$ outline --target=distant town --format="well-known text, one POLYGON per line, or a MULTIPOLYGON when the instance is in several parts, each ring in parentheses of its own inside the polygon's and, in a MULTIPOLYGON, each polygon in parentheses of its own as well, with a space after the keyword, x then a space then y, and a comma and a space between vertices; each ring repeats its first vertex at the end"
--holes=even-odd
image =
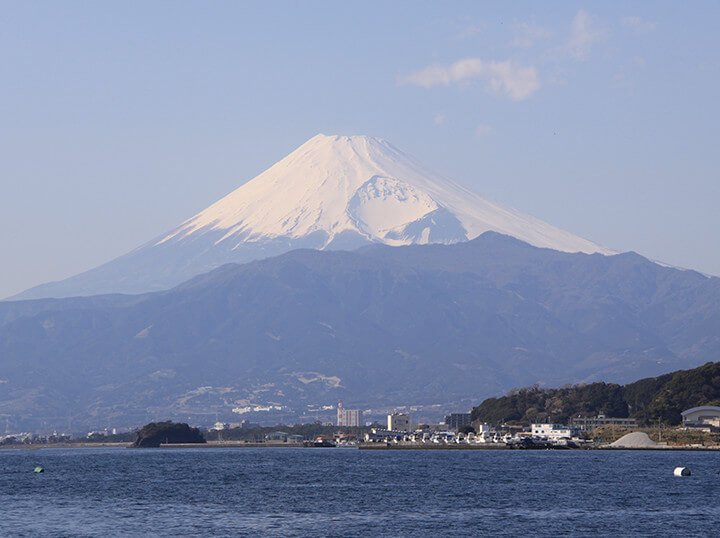
POLYGON ((238 422, 218 420, 190 425, 191 420, 177 418, 130 427, 111 427, 83 432, 12 432, 9 417, 5 418, 5 433, 0 439, 0 447, 86 445, 149 446, 143 436, 153 431, 153 446, 201 442, 209 446, 281 446, 385 448, 600 448, 718 448, 720 440, 720 363, 709 363, 690 370, 682 370, 622 385, 600 382, 545 389, 535 386, 510 391, 506 396, 488 398, 466 412, 439 413, 438 405, 366 409, 346 406, 341 398, 336 404, 315 404, 310 406, 317 414, 310 419, 284 423, 274 404, 248 406, 251 410, 233 408, 231 414, 248 417, 238 422), (440 415, 444 420, 431 420, 440 415))
MULTIPOLYGON (((218 422, 204 432, 203 440, 210 446, 254 446, 355 447, 363 449, 394 448, 500 448, 533 449, 609 448, 632 449, 694 448, 720 449, 720 406, 699 406, 682 411, 682 423, 676 427, 640 428, 635 418, 613 417, 604 415, 572 417, 568 424, 538 422, 529 424, 507 423, 494 426, 485 422, 473 421, 471 412, 450 413, 442 422, 435 424, 413 422, 411 415, 403 412, 389 413, 385 424, 364 422, 362 410, 345 408, 342 401, 338 401, 336 423, 300 425, 270 428, 244 420, 239 423, 218 422)), ((126 445, 137 437, 137 431, 119 432, 114 429, 88 432, 84 438, 56 432, 46 435, 24 433, 0 436, 0 446, 7 448, 43 445, 126 445)))

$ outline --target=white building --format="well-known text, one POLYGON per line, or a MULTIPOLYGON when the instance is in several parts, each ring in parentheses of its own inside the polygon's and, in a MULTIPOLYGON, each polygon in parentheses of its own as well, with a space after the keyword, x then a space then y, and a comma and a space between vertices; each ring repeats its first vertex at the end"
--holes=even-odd
POLYGON ((709 426, 720 427, 720 407, 712 406, 701 406, 689 409, 681 413, 683 425, 685 427, 696 427, 709 426))
POLYGON ((355 426, 353 427, 363 426, 363 414, 361 410, 355 409, 343 409, 342 400, 339 400, 337 411, 337 426, 355 426))
POLYGON ((387 416, 388 424, 388 430, 393 431, 409 431, 409 417, 402 413, 393 413, 387 416))
POLYGON ((575 433, 574 429, 564 425, 548 423, 531 424, 531 436, 550 441, 556 441, 564 438, 571 439, 575 433))

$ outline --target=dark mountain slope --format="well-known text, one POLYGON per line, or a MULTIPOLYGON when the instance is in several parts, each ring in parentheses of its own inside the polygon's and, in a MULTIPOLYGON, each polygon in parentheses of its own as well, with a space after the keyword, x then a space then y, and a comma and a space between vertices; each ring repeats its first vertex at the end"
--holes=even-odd
POLYGON ((78 420, 132 420, 213 412, 252 405, 273 405, 303 408, 308 404, 331 403, 338 397, 361 406, 448 402, 500 393, 510 388, 539 382, 546 385, 603 379, 620 382, 700 364, 717 357, 720 351, 720 279, 660 266, 632 253, 612 256, 569 254, 530 246, 507 236, 489 232, 465 244, 397 247, 374 246, 354 252, 295 251, 278 257, 244 265, 227 265, 167 291, 139 296, 105 296, 44 301, 0 303, 0 358, 0 416, 56 416, 58 404, 78 420))

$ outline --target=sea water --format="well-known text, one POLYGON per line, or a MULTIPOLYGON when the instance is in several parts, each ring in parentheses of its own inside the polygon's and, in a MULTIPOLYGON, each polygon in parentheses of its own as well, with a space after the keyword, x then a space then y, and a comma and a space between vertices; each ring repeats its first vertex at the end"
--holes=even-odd
POLYGON ((177 535, 387 536, 450 535, 660 535, 697 536, 720 535, 720 453, 667 451, 416 451, 278 448, 118 449, 72 449, 0 450, 0 535, 44 536, 177 535), (673 468, 686 465, 692 472, 692 477, 673 477, 673 468), (44 474, 32 473, 37 464, 45 468, 44 474))

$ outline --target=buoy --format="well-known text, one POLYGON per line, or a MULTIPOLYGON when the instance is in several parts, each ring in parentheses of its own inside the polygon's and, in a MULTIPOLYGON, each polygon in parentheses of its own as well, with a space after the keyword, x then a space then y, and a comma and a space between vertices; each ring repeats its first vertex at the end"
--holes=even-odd
POLYGON ((42 473, 44 472, 44 468, 40 466, 38 466, 32 471, 35 473, 42 473))
POLYGON ((674 470, 674 476, 691 476, 691 473, 689 469, 685 467, 676 467, 674 470))

